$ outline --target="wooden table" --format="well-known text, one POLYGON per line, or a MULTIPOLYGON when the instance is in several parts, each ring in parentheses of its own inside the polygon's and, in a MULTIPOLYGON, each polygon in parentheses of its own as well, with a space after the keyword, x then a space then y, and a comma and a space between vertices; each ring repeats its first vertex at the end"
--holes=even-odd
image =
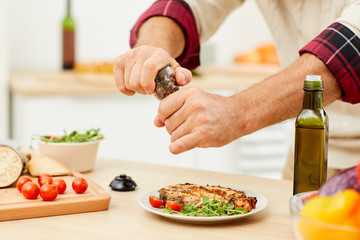
POLYGON ((192 239, 220 240, 227 239, 262 239, 287 240, 296 239, 293 232, 289 208, 289 199, 292 194, 292 185, 291 181, 267 179, 256 177, 173 167, 143 163, 125 161, 114 159, 98 159, 94 171, 85 174, 111 193, 111 200, 109 210, 105 211, 48 217, 0 222, 0 239, 52 239, 75 239, 79 240, 104 239, 122 239, 127 240, 132 239, 136 240, 145 239, 155 240, 192 239), (229 186, 236 188, 243 188, 263 194, 268 199, 269 204, 263 211, 248 217, 242 218, 233 222, 211 225, 201 225, 176 222, 148 212, 140 207, 137 201, 139 197, 145 193, 169 184, 175 184, 189 182, 200 184, 205 184, 229 186), (111 190, 108 185, 114 177, 122 173, 129 175, 137 182, 138 186, 136 190, 131 192, 116 192, 111 190))

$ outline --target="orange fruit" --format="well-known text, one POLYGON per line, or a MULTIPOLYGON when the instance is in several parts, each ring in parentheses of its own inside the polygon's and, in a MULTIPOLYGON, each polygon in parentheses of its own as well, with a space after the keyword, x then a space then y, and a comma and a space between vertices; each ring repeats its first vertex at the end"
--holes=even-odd
POLYGON ((304 207, 302 210, 300 214, 302 217, 314 220, 322 221, 326 221, 326 218, 325 213, 331 200, 331 197, 323 196, 315 196, 305 203, 304 207))
POLYGON ((341 224, 347 219, 352 217, 357 211, 357 207, 360 203, 360 195, 356 190, 350 189, 346 189, 332 196, 331 197, 331 201, 328 206, 324 214, 325 216, 325 221, 331 223, 337 224, 341 224))

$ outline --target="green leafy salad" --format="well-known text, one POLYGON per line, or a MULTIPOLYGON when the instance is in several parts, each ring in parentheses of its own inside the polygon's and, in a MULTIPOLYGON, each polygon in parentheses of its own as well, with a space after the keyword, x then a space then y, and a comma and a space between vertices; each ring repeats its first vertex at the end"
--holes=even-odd
POLYGON ((234 203, 229 203, 221 202, 215 199, 215 195, 211 202, 207 196, 203 196, 203 202, 200 203, 196 205, 188 204, 185 205, 180 212, 174 211, 172 210, 168 207, 164 209, 164 212, 172 214, 178 214, 186 216, 208 217, 217 216, 225 216, 243 214, 248 213, 248 211, 242 208, 238 208, 234 207, 234 203))
POLYGON ((44 142, 55 143, 78 143, 91 142, 100 140, 104 139, 104 135, 100 133, 100 128, 97 129, 92 129, 81 132, 79 131, 73 131, 68 134, 65 129, 64 131, 64 135, 62 136, 54 136, 44 135, 36 137, 36 139, 44 142))

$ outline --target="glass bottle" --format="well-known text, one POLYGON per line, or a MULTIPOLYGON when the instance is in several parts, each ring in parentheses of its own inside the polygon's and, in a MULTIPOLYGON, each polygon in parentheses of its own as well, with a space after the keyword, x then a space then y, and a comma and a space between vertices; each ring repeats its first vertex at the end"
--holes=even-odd
POLYGON ((67 0, 67 13, 65 18, 62 23, 62 65, 63 69, 73 69, 75 60, 75 22, 71 15, 71 1, 67 0))
POLYGON ((307 75, 304 84, 304 93, 302 110, 296 118, 295 127, 295 142, 294 171, 293 194, 309 191, 318 190, 322 184, 326 181, 327 169, 328 136, 328 118, 323 108, 323 98, 322 94, 323 90, 323 83, 320 76, 316 75, 307 75))

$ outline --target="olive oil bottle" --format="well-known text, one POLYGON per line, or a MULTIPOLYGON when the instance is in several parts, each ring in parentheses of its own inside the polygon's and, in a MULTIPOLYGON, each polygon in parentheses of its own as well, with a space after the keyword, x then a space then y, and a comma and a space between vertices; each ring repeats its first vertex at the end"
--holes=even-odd
POLYGON ((67 7, 66 16, 62 23, 62 68, 65 69, 73 69, 75 61, 75 22, 71 14, 71 0, 67 0, 67 7))
POLYGON ((328 118, 323 108, 323 98, 322 94, 323 88, 323 83, 320 76, 316 75, 307 75, 304 84, 304 94, 302 110, 296 118, 295 127, 295 144, 294 167, 294 171, 293 194, 309 191, 318 190, 322 184, 326 181, 327 167, 328 137, 328 118))

